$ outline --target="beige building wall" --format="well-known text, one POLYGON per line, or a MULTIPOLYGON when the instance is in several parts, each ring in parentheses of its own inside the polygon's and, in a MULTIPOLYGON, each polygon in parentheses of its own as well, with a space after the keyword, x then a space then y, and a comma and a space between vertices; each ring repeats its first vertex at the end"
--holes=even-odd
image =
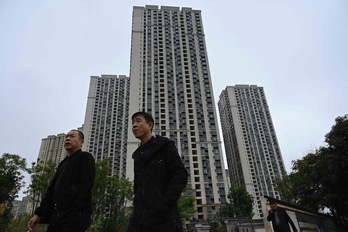
POLYGON ((273 184, 273 180, 282 178, 282 173, 285 172, 285 168, 267 102, 263 88, 255 85, 236 85, 227 87, 222 92, 218 103, 226 156, 227 161, 229 168, 229 174, 232 187, 237 187, 244 186, 247 191, 254 197, 254 219, 259 219, 263 217, 262 206, 260 198, 265 195, 280 199, 279 191, 278 193, 273 184))
POLYGON ((38 162, 42 162, 43 165, 47 165, 45 164, 50 160, 57 164, 64 159, 67 154, 65 149, 64 148, 64 139, 66 134, 64 133, 59 133, 61 134, 54 135, 50 135, 46 138, 42 139, 42 141, 40 147, 38 158, 38 162))

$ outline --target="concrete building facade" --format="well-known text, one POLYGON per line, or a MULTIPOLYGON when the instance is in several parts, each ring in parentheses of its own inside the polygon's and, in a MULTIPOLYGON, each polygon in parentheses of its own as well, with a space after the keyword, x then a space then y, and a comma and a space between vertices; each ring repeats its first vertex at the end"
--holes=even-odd
POLYGON ((50 135, 46 138, 42 139, 41 143, 37 162, 41 165, 45 166, 48 161, 50 160, 55 163, 57 164, 64 159, 67 154, 65 149, 64 148, 64 139, 66 134, 64 133, 59 133, 61 134, 54 135, 50 135))
POLYGON ((275 179, 281 179, 285 169, 284 163, 276 135, 263 87, 259 87, 255 85, 236 85, 227 87, 222 92, 218 104, 227 162, 229 169, 229 175, 232 187, 237 187, 244 186, 248 192, 254 197, 254 219, 258 219, 263 217, 262 208, 260 197, 265 195, 280 199, 280 196, 271 182, 275 179))
POLYGON ((110 175, 126 178, 127 142, 129 102, 130 78, 123 75, 101 75, 101 77, 97 76, 91 76, 85 118, 83 128, 83 132, 85 136, 85 141, 82 149, 91 153, 95 158, 96 162, 101 160, 110 158, 110 164, 112 167, 112 172, 110 175))

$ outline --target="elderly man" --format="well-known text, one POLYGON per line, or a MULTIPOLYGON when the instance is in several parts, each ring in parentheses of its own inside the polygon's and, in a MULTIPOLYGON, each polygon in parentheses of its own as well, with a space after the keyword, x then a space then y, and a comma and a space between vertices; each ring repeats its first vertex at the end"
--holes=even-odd
POLYGON ((187 183, 188 174, 184 166, 173 141, 167 138, 159 136, 153 136, 152 131, 154 124, 153 116, 145 112, 138 112, 132 115, 132 129, 134 136, 140 140, 141 144, 133 154, 134 164, 134 191, 135 195, 133 201, 134 211, 128 228, 128 232, 175 232, 182 231, 182 227, 179 214, 177 202, 181 194, 187 183))
POLYGON ((47 232, 83 232, 91 225, 92 201, 92 191, 95 175, 95 163, 94 159, 90 153, 81 151, 81 148, 84 141, 84 137, 83 133, 77 130, 72 130, 65 136, 64 147, 68 154, 64 160, 60 163, 54 176, 39 207, 35 210, 34 215, 28 222, 28 230, 33 231, 40 222, 49 224, 47 232))

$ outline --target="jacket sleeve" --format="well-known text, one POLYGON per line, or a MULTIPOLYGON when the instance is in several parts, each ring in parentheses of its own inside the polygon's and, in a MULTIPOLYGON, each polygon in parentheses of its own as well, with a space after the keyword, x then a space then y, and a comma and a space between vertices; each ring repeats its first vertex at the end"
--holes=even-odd
POLYGON ((78 186, 76 186, 76 195, 75 207, 79 210, 85 211, 86 210, 90 210, 91 206, 92 190, 94 182, 95 176, 95 163, 94 159, 91 154, 87 153, 88 152, 83 152, 80 162, 79 168, 80 182, 78 186))
POLYGON ((173 141, 172 141, 168 143, 168 144, 166 156, 166 165, 168 169, 169 175, 169 180, 167 184, 166 195, 167 204, 170 206, 174 204, 179 198, 183 189, 186 187, 187 183, 188 174, 182 162, 181 158, 175 145, 173 141))
POLYGON ((268 213, 267 219, 268 221, 272 221, 274 219, 274 215, 273 211, 269 210, 268 213))
POLYGON ((35 215, 37 215, 42 218, 51 215, 52 207, 53 207, 52 202, 53 193, 54 189, 55 181, 56 178, 54 178, 51 182, 49 186, 46 191, 45 195, 41 201, 39 207, 38 206, 34 212, 35 215))
POLYGON ((41 221, 45 221, 50 217, 52 209, 53 209, 53 199, 54 189, 57 177, 57 173, 60 168, 65 161, 64 159, 62 162, 60 162, 58 166, 55 174, 49 185, 43 198, 40 203, 39 207, 34 211, 34 214, 40 216, 41 218, 46 218, 44 219, 45 220, 41 219, 41 221))

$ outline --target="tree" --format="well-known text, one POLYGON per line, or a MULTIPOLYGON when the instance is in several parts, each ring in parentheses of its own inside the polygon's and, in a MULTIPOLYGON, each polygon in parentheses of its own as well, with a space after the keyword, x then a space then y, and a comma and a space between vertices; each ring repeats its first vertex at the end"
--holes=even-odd
POLYGON ((328 201, 329 197, 328 193, 331 192, 331 171, 329 166, 332 160, 332 154, 325 147, 321 147, 314 153, 310 153, 304 158, 302 162, 295 163, 294 170, 300 170, 297 174, 297 180, 301 178, 300 174, 301 174, 303 179, 302 183, 302 187, 305 187, 305 191, 300 192, 301 196, 299 203, 305 207, 313 210, 314 211, 323 210, 329 206, 328 201), (304 179, 302 176, 306 175, 304 179))
POLYGON ((4 153, 0 159, 0 204, 2 208, 0 216, 0 231, 5 231, 10 221, 11 215, 12 203, 17 196, 19 191, 25 184, 23 180, 24 177, 23 172, 27 171, 26 164, 26 160, 18 155, 6 153, 4 153))
POLYGON ((348 184, 348 115, 346 115, 342 117, 337 117, 334 125, 329 133, 325 135, 325 141, 328 145, 327 149, 323 149, 326 154, 328 162, 327 164, 328 184, 327 188, 328 194, 327 203, 333 210, 334 215, 344 222, 347 227, 347 223, 344 219, 348 217, 348 192, 347 188, 348 184))
MULTIPOLYGON (((57 165, 52 161, 48 161, 45 166, 40 160, 37 164, 33 163, 31 168, 27 169, 28 173, 31 174, 31 183, 28 187, 28 189, 25 193, 29 194, 31 205, 32 210, 29 214, 19 215, 21 217, 13 218, 8 227, 6 231, 11 232, 20 231, 27 227, 27 223, 32 216, 33 212, 39 204, 47 189, 53 177, 57 165)), ((39 224, 35 231, 42 232, 47 230, 47 225, 39 224)))
POLYGON ((180 214, 180 218, 183 224, 185 224, 185 222, 189 221, 192 215, 195 211, 195 199, 188 191, 182 193, 178 201, 178 207, 180 214))
MULTIPOLYGON (((126 231, 131 211, 130 207, 130 203, 133 197, 133 185, 129 180, 116 177, 110 176, 111 170, 110 159, 106 159, 96 163, 96 175, 93 190, 93 206, 94 206, 92 218, 93 218, 93 223, 88 231, 91 232, 111 232, 120 231, 118 232, 126 231)), ((178 204, 181 218, 183 222, 189 219, 189 217, 195 212, 194 206, 195 198, 187 193, 183 193, 179 199, 178 204)))
POLYGON ((292 170, 289 175, 285 175, 283 180, 277 180, 275 183, 281 195, 286 197, 286 200, 316 212, 321 209, 329 209, 332 215, 339 219, 343 224, 347 226, 345 219, 348 215, 348 191, 347 189, 348 183, 348 115, 336 118, 335 123, 332 127, 330 132, 325 135, 325 141, 326 145, 319 148, 314 151, 309 153, 299 160, 293 161, 292 166, 292 170))
POLYGON ((42 161, 40 161, 36 164, 32 162, 32 166, 29 170, 30 175, 31 173, 31 184, 29 185, 27 193, 29 193, 30 199, 30 201, 32 205, 32 210, 34 211, 37 207, 45 194, 47 189, 49 185, 52 180, 56 170, 57 164, 51 160, 49 160, 44 166, 42 161))
POLYGON ((237 187, 235 188, 230 188, 228 196, 229 201, 230 202, 226 204, 228 215, 228 216, 233 217, 243 217, 252 218, 253 216, 253 212, 252 214, 253 208, 253 196, 246 191, 245 188, 241 187, 237 187))
POLYGON ((282 199, 294 204, 300 205, 305 208, 306 208, 315 212, 326 207, 324 203, 326 195, 323 188, 327 185, 326 167, 327 161, 324 160, 327 158, 322 155, 321 150, 317 150, 309 153, 300 160, 292 161, 292 172, 288 175, 284 175, 282 180, 276 180, 275 183, 280 193, 281 193, 282 199))
MULTIPOLYGON (((295 199, 294 196, 296 196, 297 192, 296 185, 293 184, 293 182, 292 178, 295 176, 291 175, 288 175, 285 171, 282 175, 282 179, 277 179, 273 180, 273 182, 279 192, 281 196, 281 199, 285 201, 293 204, 297 204, 297 200, 299 199, 295 199)), ((294 162, 293 160, 292 165, 294 162)))
MULTIPOLYGON (((32 216, 31 214, 24 214, 19 217, 13 218, 9 224, 7 229, 6 232, 11 232, 26 231, 27 226, 28 222, 32 216)), ((46 232, 47 230, 48 225, 40 224, 36 227, 35 232, 46 232)))
POLYGON ((96 163, 96 175, 92 193, 94 210, 92 217, 94 222, 93 223, 88 231, 105 232, 125 231, 128 224, 129 214, 128 206, 133 196, 133 188, 132 184, 129 180, 111 176, 110 177, 111 171, 110 159, 106 159, 96 163))
POLYGON ((253 196, 247 192, 245 188, 241 187, 233 187, 229 189, 228 197, 229 201, 225 206, 220 207, 220 208, 217 213, 217 219, 222 225, 219 229, 219 231, 224 231, 226 230, 225 225, 225 220, 226 218, 235 217, 244 217, 248 218, 252 223, 253 211, 253 196))

